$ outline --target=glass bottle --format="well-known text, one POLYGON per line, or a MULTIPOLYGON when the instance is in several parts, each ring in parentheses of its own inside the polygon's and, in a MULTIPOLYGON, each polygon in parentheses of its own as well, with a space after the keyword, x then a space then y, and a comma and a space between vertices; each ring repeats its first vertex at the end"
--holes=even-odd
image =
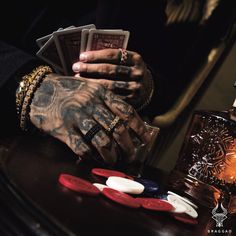
POLYGON ((229 110, 223 111, 200 110, 194 111, 181 148, 177 162, 169 177, 168 187, 195 200, 204 206, 211 208, 215 206, 220 198, 224 200, 232 212, 236 210, 236 127, 236 99, 229 110))

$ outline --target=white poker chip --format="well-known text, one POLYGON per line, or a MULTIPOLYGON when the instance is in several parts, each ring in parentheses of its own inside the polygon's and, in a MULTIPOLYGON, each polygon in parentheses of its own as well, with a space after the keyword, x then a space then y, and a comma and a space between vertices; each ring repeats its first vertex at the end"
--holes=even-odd
POLYGON ((108 188, 108 186, 103 184, 97 183, 93 183, 94 187, 95 185, 101 192, 104 188, 108 188))
POLYGON ((185 205, 181 204, 180 204, 177 202, 171 202, 167 200, 164 201, 168 201, 166 202, 171 203, 174 208, 171 212, 176 213, 185 213, 187 211, 187 207, 185 205))
POLYGON ((141 194, 144 190, 144 185, 136 181, 121 177, 113 176, 111 176, 107 179, 106 184, 107 186, 114 189, 125 193, 134 194, 141 194))
POLYGON ((185 197, 183 197, 171 191, 166 192, 170 195, 173 195, 180 198, 180 199, 184 201, 196 209, 199 207, 196 205, 191 201, 185 197))
POLYGON ((193 218, 197 218, 198 216, 198 214, 196 210, 190 205, 182 200, 178 197, 173 195, 169 195, 168 194, 167 199, 170 203, 174 205, 175 204, 177 204, 182 205, 186 207, 186 211, 183 213, 187 214, 193 218))

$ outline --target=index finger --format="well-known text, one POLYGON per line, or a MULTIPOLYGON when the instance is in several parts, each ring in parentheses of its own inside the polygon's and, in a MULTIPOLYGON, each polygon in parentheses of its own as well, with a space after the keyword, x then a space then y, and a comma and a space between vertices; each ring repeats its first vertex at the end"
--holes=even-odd
MULTIPOLYGON (((90 51, 84 52, 80 54, 80 61, 84 62, 99 63, 103 63, 120 64, 121 56, 121 50, 119 49, 101 49, 103 50, 90 51)), ((130 51, 127 51, 127 61, 126 65, 133 66, 137 64, 142 64, 143 62, 142 58, 138 53, 130 51)))

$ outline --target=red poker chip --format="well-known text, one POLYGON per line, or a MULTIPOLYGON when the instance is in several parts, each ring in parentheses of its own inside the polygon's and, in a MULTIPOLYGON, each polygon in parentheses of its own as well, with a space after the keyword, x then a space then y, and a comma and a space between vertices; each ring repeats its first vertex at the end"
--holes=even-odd
POLYGON ((98 168, 93 168, 91 172, 96 175, 99 176, 105 177, 107 178, 111 176, 126 177, 126 174, 122 172, 113 170, 98 168))
POLYGON ((100 190, 91 183, 90 182, 75 176, 68 174, 60 174, 58 182, 63 185, 65 187, 69 189, 80 193, 83 194, 94 196, 100 194, 100 190))
POLYGON ((104 188, 102 191, 103 194, 108 198, 115 202, 125 206, 127 207, 134 208, 139 208, 141 205, 136 200, 136 199, 129 195, 125 193, 118 191, 114 189, 108 188, 104 188))
POLYGON ((173 217, 177 220, 187 224, 196 225, 198 224, 198 221, 196 219, 192 218, 182 215, 178 215, 180 214, 176 215, 173 215, 173 217))
POLYGON ((158 211, 165 211, 170 212, 174 209, 173 205, 172 205, 166 201, 161 199, 153 198, 136 198, 136 200, 140 203, 142 207, 149 210, 158 211))

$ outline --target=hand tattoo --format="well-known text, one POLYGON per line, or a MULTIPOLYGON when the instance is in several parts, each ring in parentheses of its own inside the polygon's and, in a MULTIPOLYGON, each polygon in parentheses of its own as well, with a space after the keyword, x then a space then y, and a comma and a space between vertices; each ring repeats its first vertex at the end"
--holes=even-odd
POLYGON ((116 128, 114 131, 113 137, 106 133, 107 129, 116 115, 120 116, 144 141, 147 137, 144 123, 140 119, 132 106, 128 104, 98 83, 88 81, 74 77, 64 76, 59 76, 55 74, 49 74, 44 80, 41 85, 36 91, 30 107, 31 108, 30 115, 31 122, 38 128, 67 144, 79 157, 86 157, 90 155, 94 146, 107 164, 114 164, 118 158, 117 142, 126 154, 131 156, 131 159, 134 159, 134 147, 131 139, 126 129, 125 123, 116 128), (91 128, 98 124, 101 125, 101 129, 96 132, 89 143, 84 138, 91 128))

